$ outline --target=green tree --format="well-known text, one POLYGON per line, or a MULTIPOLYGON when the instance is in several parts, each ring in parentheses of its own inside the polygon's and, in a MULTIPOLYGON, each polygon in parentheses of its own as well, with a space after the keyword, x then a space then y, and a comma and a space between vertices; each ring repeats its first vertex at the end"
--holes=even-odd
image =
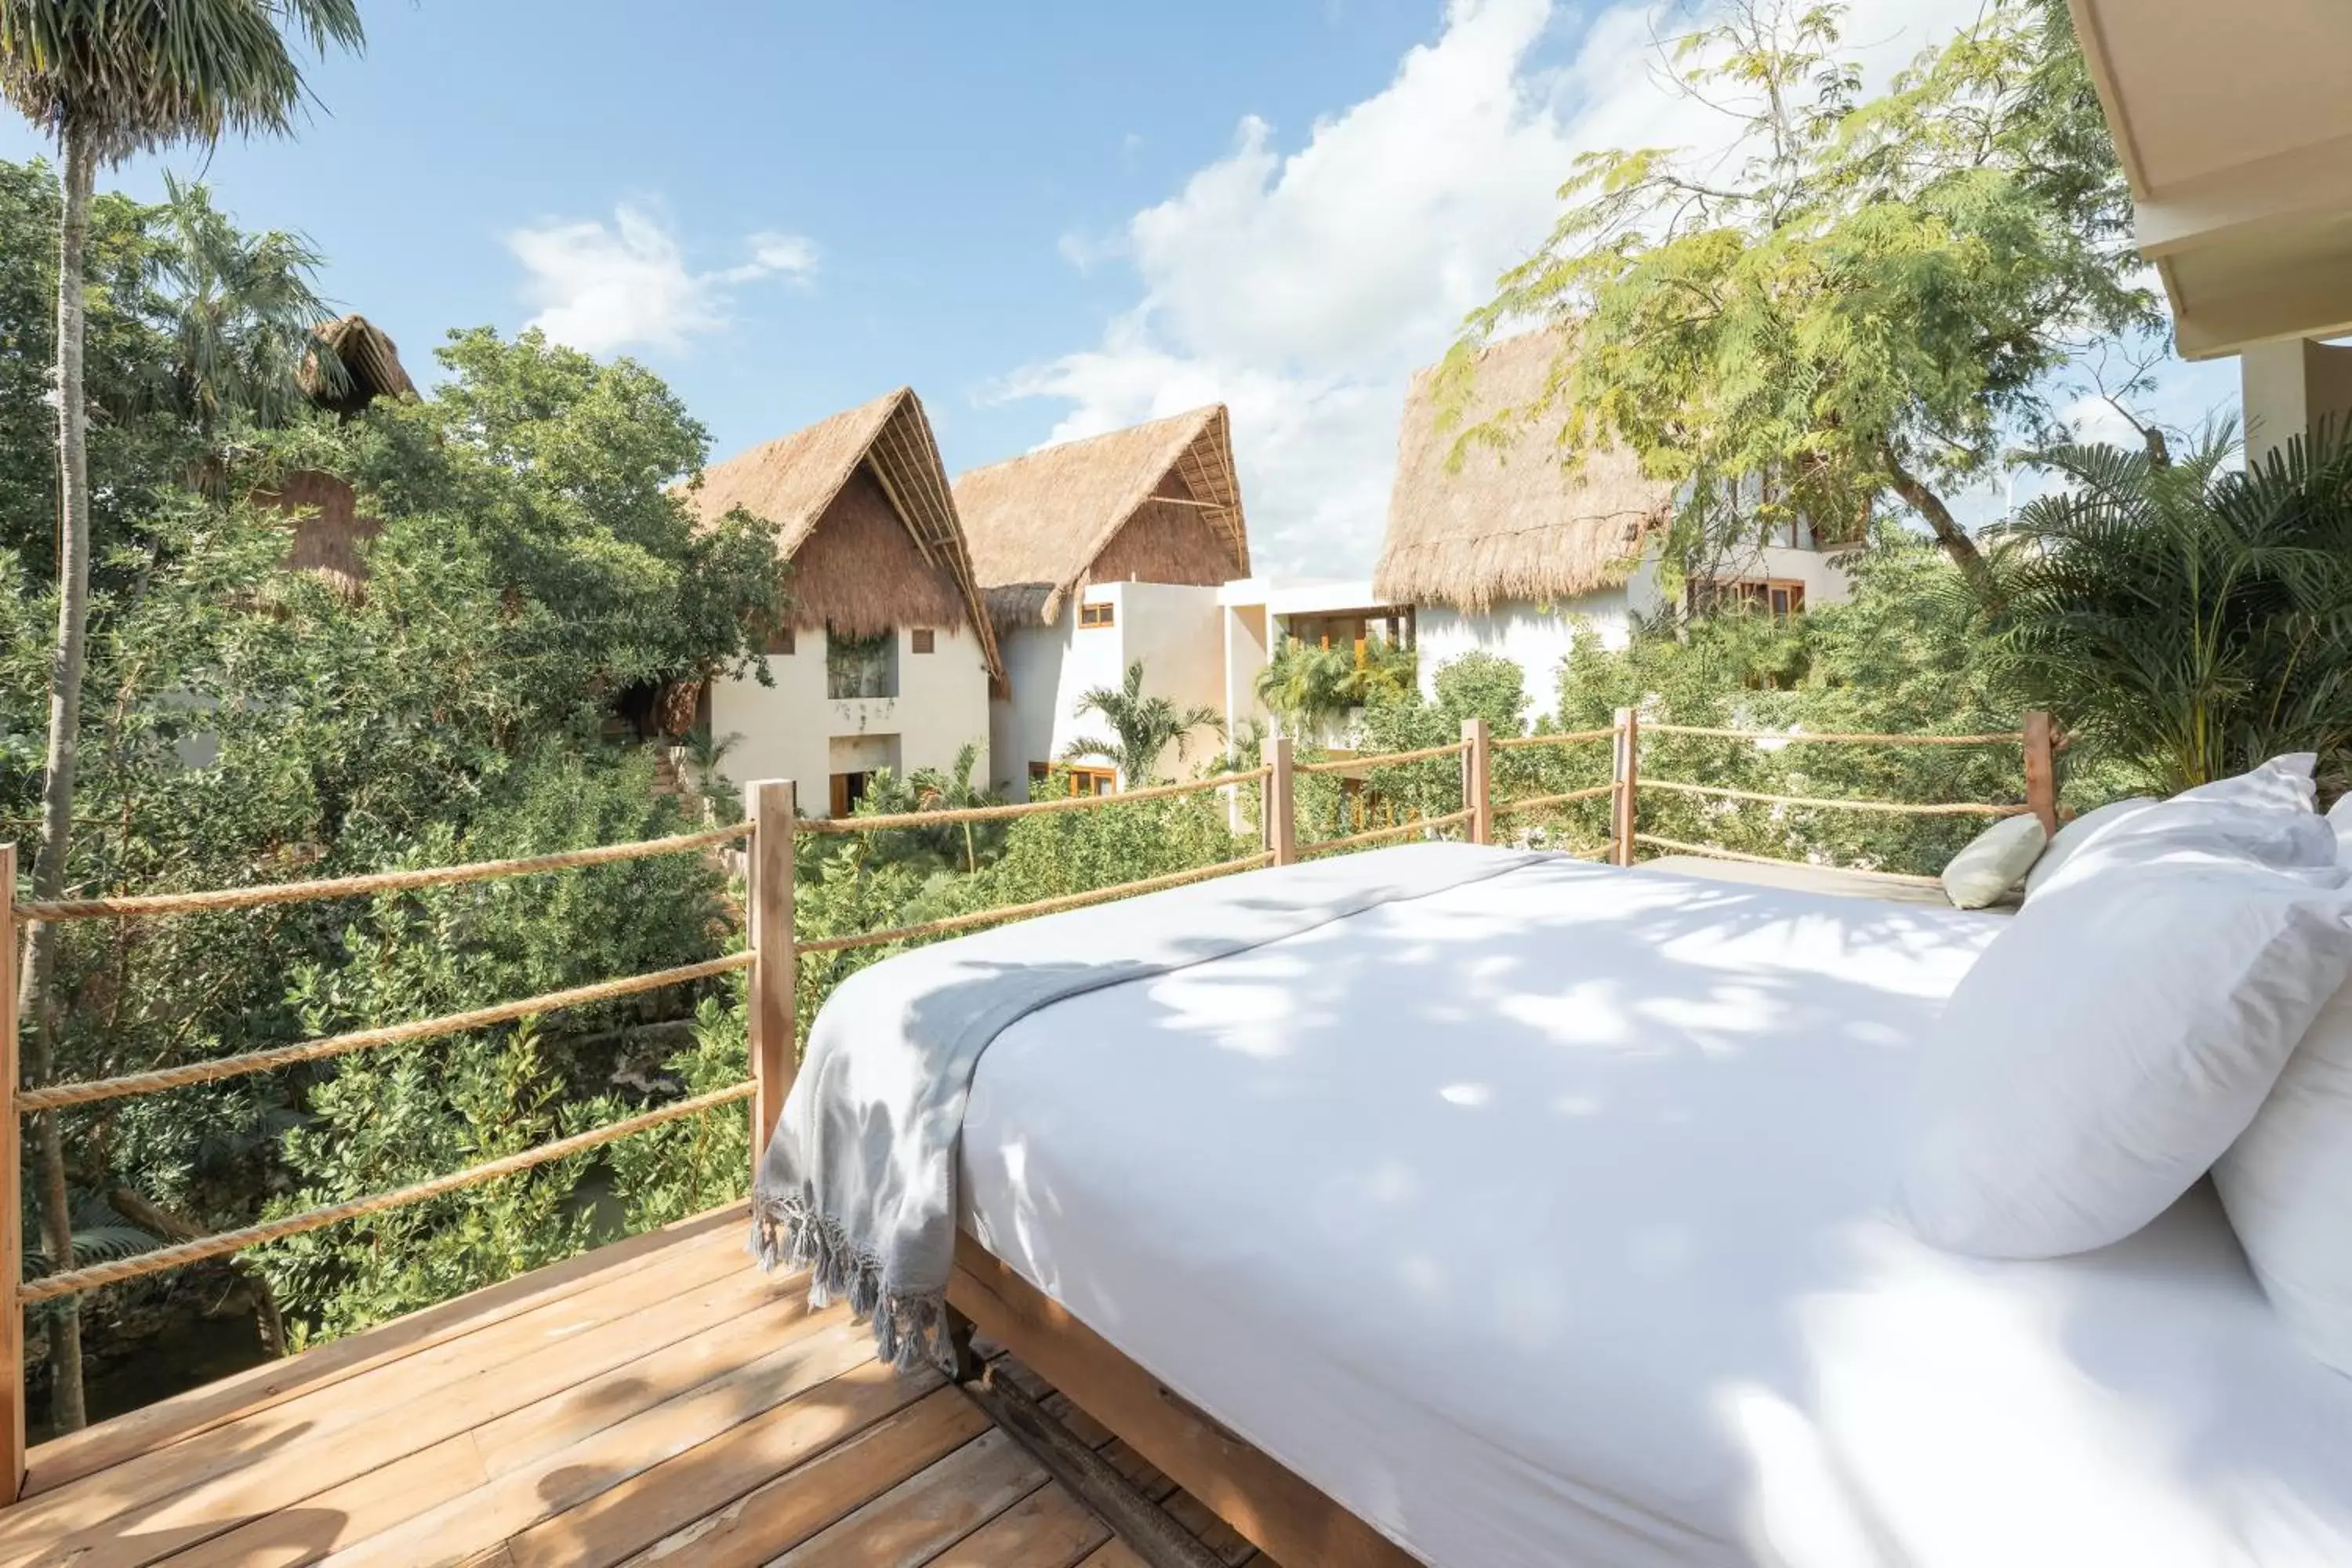
MULTIPOLYGON (((41 835, 31 878, 36 898, 56 898, 63 890, 71 829, 91 549, 84 355, 85 253, 97 165, 185 140, 215 142, 225 131, 285 132, 303 95, 303 81, 286 29, 304 34, 312 51, 360 47, 363 35, 355 0, 190 0, 168 5, 121 5, 105 0, 0 0, 0 94, 59 146, 63 188, 58 246, 57 446, 62 542, 41 835)), ((36 1082, 47 1076, 55 1028, 45 997, 56 954, 53 931, 36 927, 26 952, 25 992, 35 1003, 34 1043, 27 1063, 36 1082)), ((53 1117, 42 1119, 38 1134, 47 1244, 51 1257, 69 1268, 71 1226, 53 1117)), ((68 1311, 53 1334, 56 1418, 62 1430, 84 1424, 78 1315, 68 1311)))
POLYGON ((1548 385, 1531 405, 1505 411, 1467 438, 1501 438, 1508 423, 1554 423, 1571 458, 1622 440, 1653 478, 1683 487, 1672 543, 1681 560, 1747 542, 1801 517, 1826 538, 1850 537, 1889 491, 1925 521, 1954 562, 1974 574, 1980 555, 1946 498, 1996 468, 2017 437, 2048 429, 2050 378, 2094 338, 2156 326, 2156 305, 2127 253, 2127 198, 2062 6, 2050 0, 1996 0, 1978 21, 1863 101, 1859 71, 1837 58, 1843 7, 1738 0, 1721 20, 1682 39, 1670 59, 1682 88, 1734 116, 1738 138, 1728 158, 1649 147, 1587 154, 1561 193, 1570 205, 1543 248, 1507 276, 1447 365, 1459 396, 1475 337, 1533 316, 1560 327, 1565 346, 1548 385))
POLYGON ((1223 718, 1206 705, 1180 706, 1167 698, 1144 694, 1144 665, 1139 660, 1129 665, 1121 688, 1094 688, 1082 694, 1074 709, 1074 717, 1096 713, 1109 727, 1112 738, 1083 737, 1070 742, 1062 752, 1064 762, 1095 759, 1113 763, 1125 788, 1141 787, 1156 781, 1160 757, 1172 746, 1179 763, 1186 757, 1190 736, 1204 727, 1223 736, 1223 718))
POLYGON ((2205 783, 2287 752, 2316 751, 2332 779, 2341 781, 2352 743, 2352 447, 2332 432, 2293 442, 2244 470, 2225 468, 2237 445, 2226 425, 2208 431, 2174 462, 2151 450, 2097 446, 2055 447, 2036 458, 2067 482, 2028 503, 1994 534, 1993 568, 1982 594, 1995 660, 2030 703, 2049 708, 2079 740, 2138 771, 2165 793, 2205 783))

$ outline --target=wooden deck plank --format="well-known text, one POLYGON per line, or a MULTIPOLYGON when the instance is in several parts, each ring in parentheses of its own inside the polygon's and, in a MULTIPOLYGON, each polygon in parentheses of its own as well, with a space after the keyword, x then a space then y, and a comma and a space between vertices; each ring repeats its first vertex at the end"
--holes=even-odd
POLYGON ((1049 1486, 1038 1489, 929 1561, 926 1568, 1070 1568, 1111 1538, 1109 1527, 1061 1487, 1049 1486))
POLYGON ((37 1494, 262 1410, 613 1281, 625 1274, 655 1265, 674 1266, 682 1256, 682 1243, 735 1247, 749 1222, 747 1205, 736 1205, 635 1237, 466 1295, 368 1331, 289 1359, 268 1363, 33 1447, 27 1460, 26 1496, 37 1494))
POLYGON ((772 1559, 771 1568, 919 1568, 1048 1482, 1045 1470, 1005 1433, 992 1427, 953 1453, 919 1472, 802 1544, 772 1559))
MULTIPOLYGON (((625 1560, 630 1568, 752 1568, 810 1539, 922 1470, 961 1450, 990 1428, 988 1420, 959 1390, 941 1386, 895 1415, 784 1474, 761 1484, 726 1506, 664 1537, 625 1560)), ((569 1562, 558 1555, 535 1556, 528 1535, 515 1541, 518 1565, 569 1562)), ((737 1465, 736 1475, 757 1475, 757 1462, 737 1465)))
MULTIPOLYGON (((908 1401, 914 1395, 873 1362, 870 1331, 843 1316, 818 1332, 676 1398, 489 1479, 487 1483, 323 1560, 340 1568, 414 1568, 458 1561, 469 1552, 504 1539, 515 1556, 533 1556, 553 1544, 555 1560, 574 1563, 588 1555, 606 1522, 622 1523, 623 1507, 596 1505, 646 1472, 749 1422, 759 1421, 771 1436, 771 1451, 786 1463, 816 1452, 908 1401), (572 1528, 540 1533, 530 1552, 514 1553, 515 1537, 573 1510, 572 1528)), ((660 1531, 640 1528, 635 1540, 612 1549, 614 1557, 660 1531)))
POLYGON ((386 1485, 382 1479, 408 1466, 403 1459, 305 1498, 299 1506, 263 1517, 169 1560, 172 1568, 230 1568, 268 1556, 274 1565, 315 1562, 456 1563, 620 1479, 743 1420, 747 1405, 772 1405, 871 1356, 855 1327, 837 1315, 799 1323, 772 1307, 668 1348, 704 1350, 730 1337, 738 1350, 733 1365, 689 1363, 702 1375, 685 1384, 645 1372, 651 1360, 630 1363, 514 1414, 530 1415, 558 1405, 572 1421, 570 1436, 541 1426, 530 1429, 540 1439, 530 1451, 485 1447, 482 1427, 458 1435, 475 1455, 474 1478, 457 1485, 386 1485), (782 1342, 778 1349, 746 1364, 743 1345, 782 1342), (298 1555, 284 1544, 299 1536, 310 1554, 298 1555), (299 1532, 284 1521, 305 1521, 299 1532))
MULTIPOLYGON (((936 1372, 904 1377, 874 1359, 870 1330, 804 1306, 804 1279, 761 1277, 740 1248, 740 1208, 614 1248, 609 1270, 581 1259, 405 1321, 290 1360, 89 1434, 65 1449, 50 1489, 0 1515, 0 1564, 89 1568, 611 1568, 621 1563, 683 1568, 1139 1568, 1104 1523, 936 1372)), ((999 1352, 997 1371, 1238 1567, 1270 1568, 1129 1446, 1026 1367, 999 1352)))
POLYGON ((779 1288, 739 1257, 729 1273, 681 1294, 670 1294, 665 1269, 614 1281, 636 1310, 599 1322, 593 1317, 559 1335, 522 1320, 459 1341, 467 1374, 396 1404, 382 1389, 341 1383, 224 1429, 102 1471, 82 1486, 53 1491, 0 1517, 0 1552, 39 1542, 44 1549, 27 1562, 76 1568, 139 1568, 272 1510, 290 1509, 304 1499, 731 1318, 779 1288))

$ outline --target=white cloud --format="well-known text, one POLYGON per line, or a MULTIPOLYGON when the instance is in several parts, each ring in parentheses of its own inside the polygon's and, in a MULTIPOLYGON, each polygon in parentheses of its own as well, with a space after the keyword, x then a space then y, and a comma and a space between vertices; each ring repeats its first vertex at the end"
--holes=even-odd
POLYGON ((690 337, 725 325, 730 288, 771 277, 805 283, 819 264, 815 242, 799 236, 763 231, 746 237, 750 259, 732 267, 699 272, 690 269, 678 240, 658 216, 625 202, 615 207, 613 221, 551 222, 514 230, 506 237, 507 247, 527 271, 522 294, 536 313, 528 324, 567 344, 597 354, 635 345, 677 350, 690 337))
MULTIPOLYGON (((1131 217, 1124 236, 1142 291, 1094 348, 1019 371, 1003 384, 1006 395, 1062 399, 1071 406, 1051 437, 1062 440, 1220 399, 1231 405, 1260 569, 1332 575, 1369 573, 1384 523, 1398 417, 1411 370, 1441 355, 1467 311, 1486 300, 1497 276, 1538 244, 1559 212, 1556 194, 1579 153, 1622 145, 1720 145, 1727 121, 1664 86, 1655 70, 1659 13, 1635 4, 1602 11, 1572 37, 1573 9, 1548 0, 1450 0, 1439 37, 1409 51, 1381 91, 1317 124, 1297 152, 1278 152, 1275 129, 1255 115, 1241 121, 1231 152, 1196 171, 1175 195, 1131 217)), ((1859 0, 1849 22, 1852 52, 1878 71, 1975 16, 1979 0, 1859 0)), ((1105 247, 1065 246, 1074 265, 1099 261, 1105 247)))

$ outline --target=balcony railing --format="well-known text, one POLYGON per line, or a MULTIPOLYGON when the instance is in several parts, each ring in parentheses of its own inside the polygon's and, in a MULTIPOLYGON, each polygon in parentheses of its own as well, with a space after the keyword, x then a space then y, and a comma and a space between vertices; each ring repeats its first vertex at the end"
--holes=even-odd
POLYGON ((1641 832, 1637 799, 1643 789, 1791 807, 1996 816, 2032 812, 2055 829, 2054 733, 2047 715, 2030 714, 2021 731, 1954 736, 1784 733, 1641 723, 1633 710, 1620 710, 1611 728, 1493 740, 1483 720, 1465 720, 1458 742, 1416 750, 1300 764, 1288 738, 1274 738, 1263 766, 1184 784, 997 806, 826 819, 800 818, 793 780, 756 782, 747 789, 748 820, 693 834, 523 858, 201 892, 16 902, 16 847, 0 844, 0 1504, 16 1500, 25 1471, 24 1309, 457 1192, 730 1104, 750 1101, 754 1163, 780 1116, 796 1068, 795 1005, 798 957, 927 940, 1321 855, 1439 834, 1491 844, 1498 819, 1605 797, 1612 802, 1608 845, 1584 853, 1630 866, 1640 845, 1755 862, 1769 858, 1641 832), (515 1021, 528 1016, 698 981, 748 970, 748 1079, 425 1182, 25 1281, 20 1228, 23 1119, 515 1021), (667 854, 705 852, 740 841, 747 845, 746 950, 705 962, 557 991, 475 1010, 98 1080, 20 1087, 18 957, 23 928, 40 921, 135 919, 362 896, 542 874, 667 854), (793 928, 793 848, 797 836, 859 835, 1097 809, 1262 785, 1260 851, 1193 869, 903 927, 799 942, 793 928), (2021 747, 2024 802, 1925 804, 1780 795, 1642 775, 1639 749, 1644 734, 1726 738, 1778 743, 2021 747), (1459 758, 1462 807, 1301 846, 1297 834, 1297 779, 1436 762, 1459 758), (1496 752, 1610 742, 1612 779, 1585 788, 1496 801, 1493 769, 1496 752))

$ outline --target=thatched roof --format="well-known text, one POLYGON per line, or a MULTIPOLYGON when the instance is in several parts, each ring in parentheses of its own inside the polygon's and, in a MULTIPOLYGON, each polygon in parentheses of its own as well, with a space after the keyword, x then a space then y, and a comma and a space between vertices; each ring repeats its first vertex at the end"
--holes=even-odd
POLYGON ((1097 437, 1052 446, 1005 462, 966 472, 955 480, 955 498, 971 539, 975 566, 999 626, 1054 622, 1066 601, 1087 582, 1129 580, 1211 584, 1249 574, 1246 524, 1232 453, 1228 411, 1220 405, 1097 437))
POLYGON ((382 521, 358 513, 354 489, 346 479, 317 469, 297 469, 286 472, 276 486, 254 490, 251 498, 256 504, 276 508, 296 517, 285 567, 316 574, 346 599, 356 601, 363 595, 367 572, 362 549, 382 532, 382 521))
POLYGON ((1448 605, 1475 615, 1505 601, 1549 602, 1622 582, 1650 531, 1667 521, 1675 488, 1643 476, 1636 457, 1618 446, 1588 455, 1571 475, 1553 436, 1558 425, 1539 417, 1515 426, 1513 416, 1540 401, 1563 345, 1558 331, 1541 331, 1492 344, 1475 358, 1469 400, 1456 422, 1446 422, 1435 366, 1414 375, 1404 408, 1386 536, 1373 580, 1374 591, 1390 602, 1448 605), (1492 419, 1506 434, 1501 443, 1462 442, 1461 434, 1492 419))
POLYGON ((688 505, 706 521, 740 507, 780 528, 779 557, 795 563, 793 618, 800 625, 833 624, 854 636, 892 626, 968 624, 974 629, 992 679, 1001 684, 1004 674, 949 481, 920 401, 909 387, 896 391, 710 467, 684 494, 688 505), (913 547, 911 564, 876 526, 867 482, 885 500, 913 547), (940 615, 940 581, 950 585, 954 620, 940 615), (824 523, 822 547, 803 557, 824 523))
POLYGON ((353 313, 319 327, 315 334, 334 354, 345 372, 342 383, 331 390, 319 373, 315 356, 308 357, 297 375, 304 393, 318 405, 346 416, 359 412, 378 397, 417 397, 419 393, 401 363, 394 340, 362 316, 353 313))

